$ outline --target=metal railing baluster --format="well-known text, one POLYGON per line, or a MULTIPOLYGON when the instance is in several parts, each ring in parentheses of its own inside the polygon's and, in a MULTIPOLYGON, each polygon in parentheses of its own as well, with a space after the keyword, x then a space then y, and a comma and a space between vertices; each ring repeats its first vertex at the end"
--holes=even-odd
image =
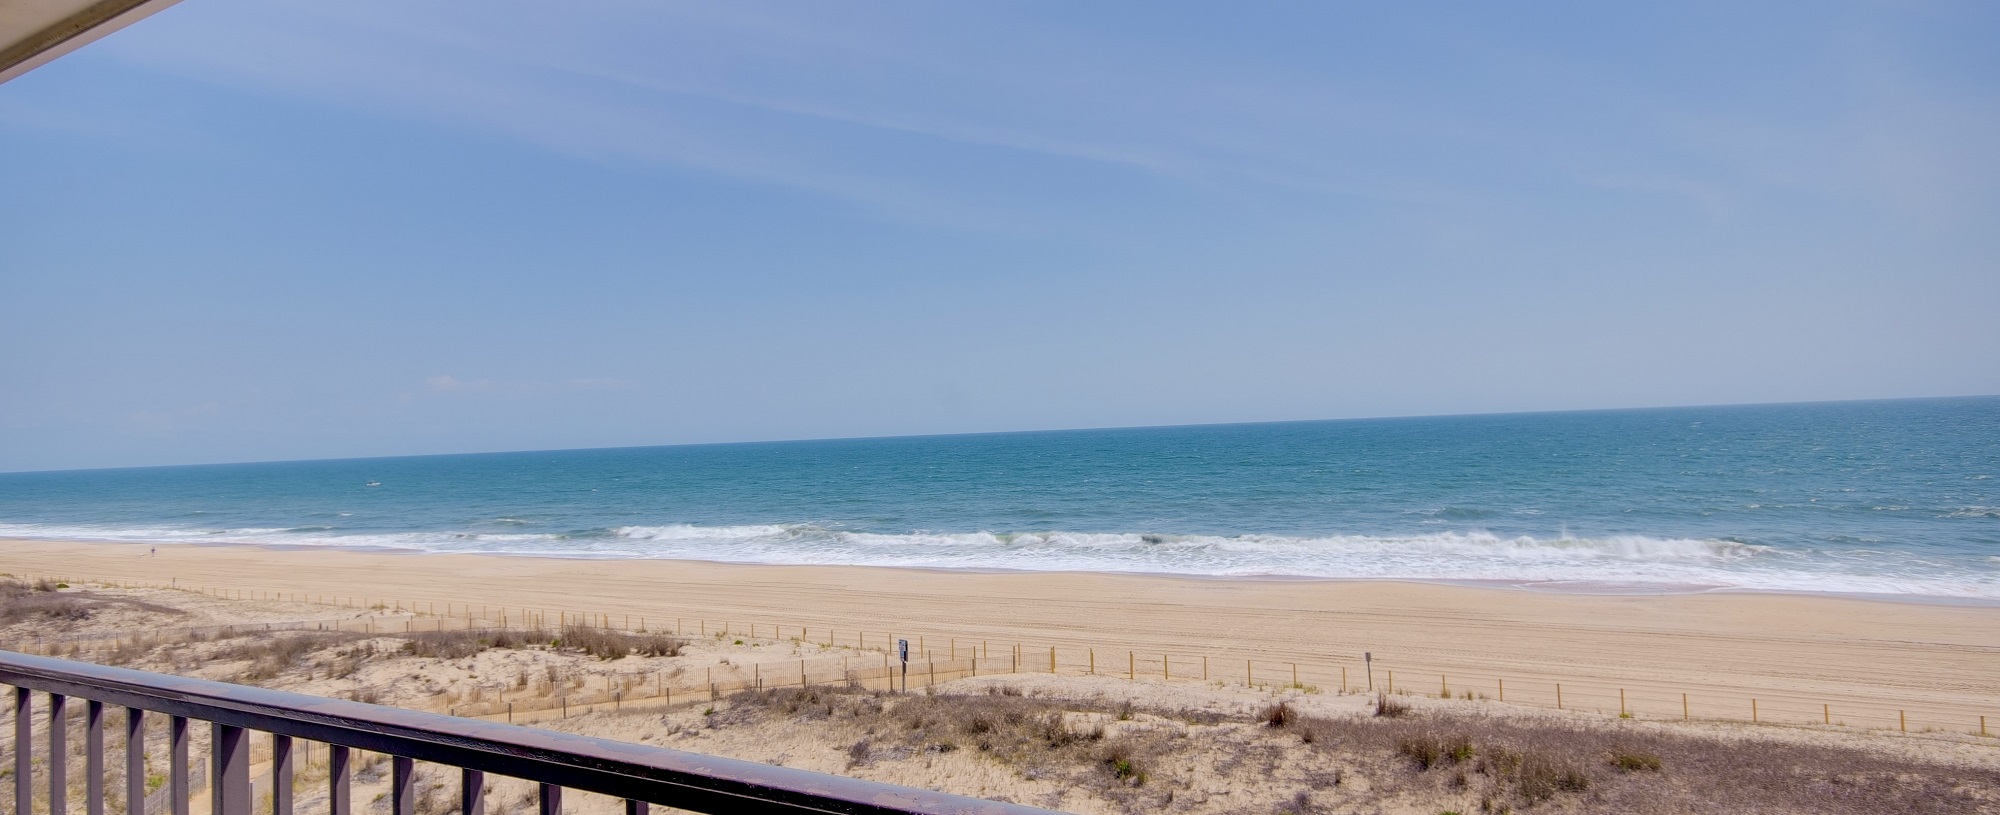
POLYGON ((144 732, 144 710, 127 707, 126 712, 126 815, 145 815, 146 782, 144 732))
POLYGON ((86 791, 86 815, 104 815, 105 794, 104 787, 105 770, 104 755, 104 734, 103 730, 104 704, 96 700, 87 700, 85 711, 86 791))
POLYGON ((251 815, 251 793, 249 767, 249 734, 243 728, 211 723, 211 754, 212 774, 210 793, 212 815, 251 815))
POLYGON ((625 815, 648 815, 649 807, 647 802, 631 799, 625 799, 625 815))
POLYGON ((170 765, 169 770, 170 810, 172 815, 189 815, 190 802, 189 755, 189 720, 182 716, 170 716, 169 723, 170 765))
POLYGON ((485 780, 483 772, 470 769, 463 769, 462 774, 460 815, 484 815, 485 780))
POLYGON ((392 756, 391 815, 414 815, 414 759, 402 756, 392 756))
POLYGON ((562 787, 548 783, 539 783, 539 806, 538 815, 561 815, 562 807, 562 787))
POLYGON ((59 694, 49 694, 48 715, 49 726, 48 753, 49 782, 48 815, 67 815, 67 724, 66 720, 67 698, 59 694))
POLYGON ((16 815, 32 815, 32 718, 30 689, 17 686, 14 690, 15 740, 14 748, 15 754, 15 803, 16 815))
POLYGON ((294 802, 293 781, 293 739, 288 736, 272 734, 272 815, 292 815, 294 802))
POLYGON ((352 772, 350 748, 343 745, 331 744, 329 752, 329 815, 351 815, 351 780, 352 772))

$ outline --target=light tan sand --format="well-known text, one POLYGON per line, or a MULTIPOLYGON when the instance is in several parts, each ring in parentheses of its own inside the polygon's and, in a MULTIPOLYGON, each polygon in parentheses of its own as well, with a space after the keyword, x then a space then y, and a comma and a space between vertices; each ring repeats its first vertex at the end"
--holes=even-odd
MULTIPOLYGON (((1371 717, 1373 696, 1228 683, 1026 673, 945 681, 936 692, 883 695, 832 687, 708 698, 696 690, 675 705, 628 684, 623 708, 587 691, 631 676, 700 678, 706 671, 762 664, 782 680, 799 658, 857 659, 871 664, 882 655, 791 640, 707 638, 687 644, 676 657, 632 655, 607 661, 558 647, 499 647, 445 658, 412 653, 424 635, 346 633, 265 634, 263 623, 372 620, 378 629, 400 631, 408 615, 277 600, 230 600, 183 590, 77 584, 17 599, 0 620, 0 648, 61 642, 62 656, 225 681, 466 715, 465 702, 503 697, 516 704, 565 696, 568 709, 489 715, 490 719, 1087 813, 1376 812, 1392 815, 1487 811, 1483 805, 1516 803, 1524 788, 1481 771, 1426 772, 1395 753, 1395 721, 1371 717), (1102 733, 1077 745, 1048 747, 1040 712, 1014 719, 1012 703, 1059 714, 1070 734, 1102 733), (1272 704, 1281 701, 1309 721, 1290 729, 1267 727, 1272 704), (1151 781, 1119 781, 1105 761, 1127 754, 1151 781), (36 613, 67 595, 88 614, 36 613), (193 641, 180 636, 198 624, 207 630, 193 641)), ((1403 733, 1450 732, 1490 749, 1544 750, 1595 779, 1589 792, 1539 804, 1533 811, 1732 812, 1748 808, 1752 777, 1768 811, 1818 811, 1827 774, 1868 782, 1872 802, 1842 797, 1847 813, 1933 809, 2000 812, 2000 741, 1965 734, 1873 732, 1834 727, 1620 719, 1594 712, 1544 710, 1487 700, 1404 698, 1416 711, 1403 733), (1666 753, 1667 775, 1626 776, 1604 768, 1605 747, 1666 753), (1581 741, 1533 742, 1538 726, 1581 741), (1689 784, 1721 795, 1691 794, 1689 784)), ((300 758, 299 813, 325 813, 323 749, 307 743, 300 758)), ((420 765, 418 815, 451 812, 452 768, 420 765)), ((354 795, 368 813, 386 812, 387 779, 379 756, 363 755, 354 795)), ((498 815, 533 812, 534 784, 491 778, 488 811, 498 815)), ((565 808, 576 815, 616 815, 620 801, 577 793, 565 808)), ((265 783, 269 754, 253 739, 253 779, 265 783)), ((205 728, 196 728, 194 754, 206 754, 205 728)))
POLYGON ((1067 573, 975 573, 845 567, 750 566, 678 561, 608 561, 271 549, 247 546, 161 546, 155 559, 143 545, 0 540, 0 571, 388 600, 405 603, 530 607, 607 615, 614 625, 644 617, 652 627, 760 629, 854 644, 863 631, 871 648, 901 636, 939 656, 983 642, 988 658, 1007 658, 1015 644, 1039 664, 1055 646, 1063 673, 1081 673, 1093 657, 1098 674, 1159 676, 1165 656, 1174 677, 1200 681, 1205 656, 1210 681, 1241 683, 1250 658, 1258 684, 1288 685, 1297 662, 1300 683, 1328 688, 1366 684, 1361 652, 1374 653, 1374 684, 1416 691, 1498 695, 1503 680, 1507 702, 1552 706, 1560 682, 1565 707, 1617 714, 1621 687, 1629 709, 1643 718, 1680 718, 1684 692, 1694 718, 1748 719, 1754 697, 1760 719, 1897 729, 1901 710, 1909 729, 1977 730, 1981 714, 2000 733, 2000 609, 1780 595, 1587 596, 1402 583, 1200 579, 1067 573))

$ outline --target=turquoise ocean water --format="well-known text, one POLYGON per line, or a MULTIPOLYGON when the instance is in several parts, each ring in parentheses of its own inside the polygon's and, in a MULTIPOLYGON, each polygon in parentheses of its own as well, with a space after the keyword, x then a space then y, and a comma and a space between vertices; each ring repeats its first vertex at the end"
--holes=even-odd
POLYGON ((2000 397, 1285 423, 563 451, 37 473, 0 474, 0 536, 125 541, 253 543, 598 558, 681 558, 739 562, 1496 582, 1575 590, 1696 590, 1716 588, 1874 594, 2000 602, 2000 397))

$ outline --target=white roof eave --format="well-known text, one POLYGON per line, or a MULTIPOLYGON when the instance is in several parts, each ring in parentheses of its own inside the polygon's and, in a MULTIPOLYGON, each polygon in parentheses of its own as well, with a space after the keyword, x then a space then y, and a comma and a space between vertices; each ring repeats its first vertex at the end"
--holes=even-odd
POLYGON ((179 0, 0 0, 0 84, 14 78, 173 4, 179 0))

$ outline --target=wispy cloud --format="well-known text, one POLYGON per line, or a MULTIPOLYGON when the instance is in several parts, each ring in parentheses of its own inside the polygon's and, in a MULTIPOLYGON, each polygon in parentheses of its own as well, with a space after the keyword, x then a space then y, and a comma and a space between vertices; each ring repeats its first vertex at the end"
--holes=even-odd
POLYGON ((2000 175, 1988 145, 2000 134, 2000 99, 1948 95, 1909 77, 1909 44, 1873 30, 1870 14, 1811 23, 1823 34, 1847 37, 1855 74, 1821 90, 1834 103, 1806 112, 1713 99, 1708 89, 1604 71, 1587 57, 1493 35, 1496 21, 1433 26, 1403 43, 1397 84, 1340 72, 1367 62, 1287 66, 1252 52, 1167 45, 998 10, 608 2, 547 5, 500 2, 473 16, 449 7, 361 2, 328 6, 229 5, 225 13, 165 15, 148 23, 166 34, 109 43, 115 51, 162 70, 491 132, 592 161, 681 168, 832 197, 904 220, 1003 231, 1041 217, 1041 202, 1073 193, 1055 185, 1067 165, 1234 196, 1284 191, 1401 203, 1514 209, 1524 175, 1678 196, 1717 219, 1742 210, 1744 188, 1759 185, 1815 190, 1944 218, 1970 211, 2000 175), (1011 172, 1005 156, 1056 162, 1035 172, 1011 172), (1439 69, 1459 76, 1425 85, 1407 78, 1439 69))
POLYGON ((1425 179, 1390 179, 1377 159, 1341 148, 1357 136, 1416 129, 1426 138, 1464 138, 1476 129, 1468 122, 1422 122, 1324 83, 1244 74, 1242 66, 1218 65, 1196 73, 1168 53, 1056 31, 1013 32, 1042 40, 1046 65, 994 64, 995 54, 940 53, 913 31, 907 40, 855 29, 844 33, 863 42, 806 34, 776 17, 580 6, 553 19, 545 9, 518 28, 446 26, 405 8, 355 6, 338 9, 258 9, 187 24, 186 32, 127 46, 123 53, 155 68, 240 86, 325 98, 342 104, 491 131, 590 161, 681 167, 843 199, 907 220, 1000 231, 1037 209, 997 188, 975 180, 995 152, 1056 160, 1200 188, 1252 186, 1391 200, 1434 200, 1459 194, 1425 179), (891 135, 973 152, 915 160, 891 135), (566 28, 595 27, 598 44, 531 29, 539 21, 566 28), (809 54, 773 53, 761 38, 776 38, 809 54), (631 28, 660 33, 664 41, 629 41, 631 28), (733 41, 703 41, 703 28, 740 35, 733 41), (967 170, 954 178, 936 173, 939 163, 967 170), (842 134, 840 127, 879 134, 872 139, 842 134))

